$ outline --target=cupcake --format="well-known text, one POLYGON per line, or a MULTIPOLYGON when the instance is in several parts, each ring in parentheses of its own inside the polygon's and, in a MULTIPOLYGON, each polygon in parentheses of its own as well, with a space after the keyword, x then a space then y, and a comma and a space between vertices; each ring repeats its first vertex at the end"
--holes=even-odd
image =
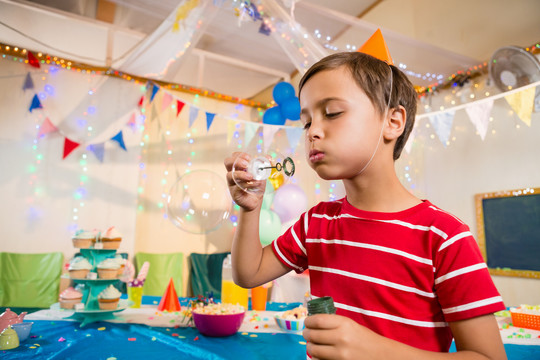
POLYGON ((74 234, 72 238, 73 246, 77 248, 90 248, 93 243, 95 240, 98 233, 96 230, 89 231, 81 230, 83 229, 79 230, 74 234))
POLYGON ((87 275, 93 267, 86 258, 81 256, 77 256, 71 260, 68 269, 71 278, 86 278, 87 275))
POLYGON ((59 297, 60 307, 64 309, 73 309, 75 305, 75 304, 83 302, 82 301, 83 294, 79 291, 73 288, 74 287, 69 287, 61 293, 59 297))
POLYGON ((119 301, 121 294, 113 285, 109 285, 109 286, 99 293, 98 297, 99 307, 102 310, 113 310, 117 309, 119 301))
POLYGON ((109 258, 100 262, 97 266, 98 277, 102 279, 116 279, 120 268, 120 266, 118 262, 115 258, 109 258))
POLYGON ((125 259, 120 255, 116 255, 114 259, 116 260, 119 266, 118 272, 117 275, 119 277, 123 275, 125 269, 125 265, 127 260, 125 259))
POLYGON ((113 226, 109 228, 102 234, 101 235, 101 239, 100 239, 103 244, 103 248, 106 249, 118 249, 121 241, 122 240, 122 236, 120 232, 113 226))

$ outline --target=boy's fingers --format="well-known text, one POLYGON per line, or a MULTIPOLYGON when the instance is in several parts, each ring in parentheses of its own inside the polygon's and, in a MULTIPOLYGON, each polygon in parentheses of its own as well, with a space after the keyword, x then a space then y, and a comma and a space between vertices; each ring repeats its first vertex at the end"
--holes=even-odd
POLYGON ((307 343, 306 348, 306 349, 310 356, 314 359, 318 359, 322 360, 327 359, 332 359, 336 358, 336 349, 334 346, 328 345, 322 345, 311 343, 307 343))
POLYGON ((308 343, 312 343, 322 345, 335 345, 339 339, 335 338, 336 333, 330 330, 310 329, 307 328, 303 330, 303 337, 308 343))
POLYGON ((319 329, 331 329, 335 328, 339 325, 340 321, 340 317, 336 315, 328 314, 318 314, 312 315, 307 317, 304 321, 306 328, 319 329))

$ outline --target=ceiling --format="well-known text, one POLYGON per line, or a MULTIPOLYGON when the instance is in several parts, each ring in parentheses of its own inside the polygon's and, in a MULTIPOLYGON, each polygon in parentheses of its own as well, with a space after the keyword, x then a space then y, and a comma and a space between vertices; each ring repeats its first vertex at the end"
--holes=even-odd
MULTIPOLYGON (((208 4, 199 15, 200 24, 188 40, 189 47, 175 53, 175 63, 167 62, 167 71, 156 70, 153 78, 191 86, 237 97, 268 101, 269 91, 277 81, 283 80, 294 82, 294 76, 305 69, 298 62, 298 55, 279 37, 259 32, 262 22, 248 12, 242 12, 241 0, 74 0, 0 0, 0 42, 26 47, 31 50, 45 52, 83 62, 138 72, 137 67, 130 67, 129 59, 150 57, 153 66, 159 66, 158 56, 167 52, 166 36, 158 34, 164 29, 171 30, 163 20, 179 14, 177 7, 187 3, 208 4), (70 34, 80 40, 100 33, 103 28, 112 29, 123 36, 112 42, 105 38, 92 38, 94 42, 107 44, 92 50, 76 41, 68 41, 70 34), (45 15, 55 19, 42 26, 25 18, 26 14, 34 12, 45 23, 45 15), (158 40, 165 44, 161 49, 155 46, 158 40), (134 57, 130 50, 139 51, 134 57)), ((415 85, 426 86, 442 80, 452 74, 487 61, 498 48, 509 45, 527 47, 540 40, 538 17, 540 13, 540 1, 534 0, 454 0, 448 1, 412 0, 258 0, 251 3, 263 4, 284 19, 294 19, 299 27, 292 33, 305 34, 304 39, 313 49, 311 59, 340 50, 352 50, 362 45, 377 28, 381 28, 395 63, 407 73, 415 85)), ((185 23, 180 22, 180 31, 189 29, 186 16, 185 23)))

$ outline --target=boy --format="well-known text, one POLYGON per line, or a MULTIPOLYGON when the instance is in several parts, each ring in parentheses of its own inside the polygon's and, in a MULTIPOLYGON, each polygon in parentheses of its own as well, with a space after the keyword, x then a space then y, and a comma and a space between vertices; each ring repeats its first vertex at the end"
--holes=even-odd
MULTIPOLYGON (((232 178, 232 164, 246 170, 250 157, 246 154, 235 153, 225 161, 230 192, 241 209, 232 247, 234 281, 241 286, 251 288, 283 275, 292 269, 300 273, 309 267, 311 292, 314 297, 333 296, 338 315, 314 315, 306 318, 304 334, 309 355, 319 359, 432 359, 445 358, 468 359, 506 359, 497 323, 492 313, 506 308, 493 284, 474 238, 465 224, 427 201, 416 198, 402 186, 395 172, 394 161, 399 157, 414 123, 417 98, 411 83, 397 68, 366 54, 356 52, 330 55, 310 68, 299 83, 301 118, 306 127, 305 143, 308 162, 321 178, 328 180, 342 179, 347 197, 334 202, 322 202, 305 212, 296 223, 269 246, 262 248, 258 235, 259 216, 264 192, 255 193, 243 191, 232 178), (456 343, 457 353, 447 354, 453 337, 456 343)), ((249 173, 236 171, 235 178, 247 182, 254 180, 249 173)))

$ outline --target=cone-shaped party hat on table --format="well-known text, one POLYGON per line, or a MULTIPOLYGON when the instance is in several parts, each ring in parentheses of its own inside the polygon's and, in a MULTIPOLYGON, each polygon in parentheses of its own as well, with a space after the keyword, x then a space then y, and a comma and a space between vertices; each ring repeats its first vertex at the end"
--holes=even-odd
POLYGON ((394 65, 389 51, 380 29, 377 29, 375 33, 356 51, 360 52, 365 53, 374 57, 378 59, 386 62, 390 65, 394 65))
POLYGON ((171 277, 166 290, 158 306, 158 311, 165 311, 172 312, 181 310, 181 308, 177 294, 174 285, 173 280, 171 277))

